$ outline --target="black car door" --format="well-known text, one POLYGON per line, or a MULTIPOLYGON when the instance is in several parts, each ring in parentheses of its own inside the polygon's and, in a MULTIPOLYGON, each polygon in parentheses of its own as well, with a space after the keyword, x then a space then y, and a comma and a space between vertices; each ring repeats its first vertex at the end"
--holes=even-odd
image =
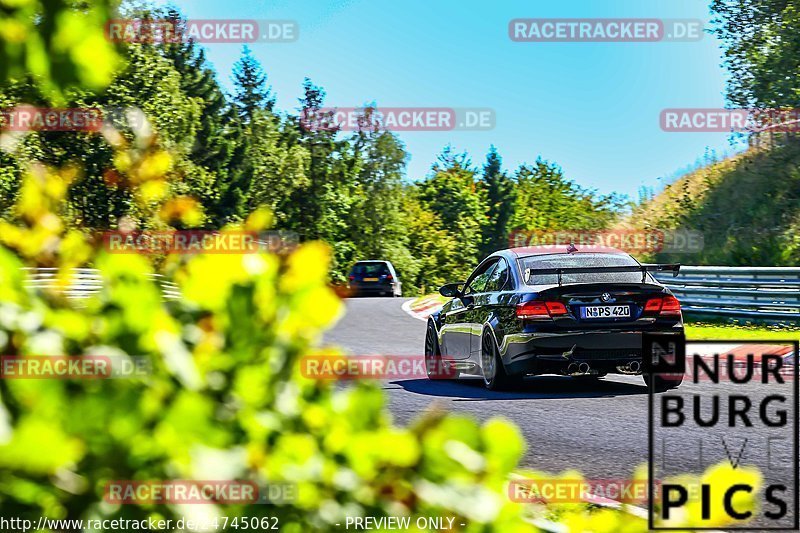
POLYGON ((499 258, 488 274, 484 288, 482 293, 475 295, 474 307, 471 311, 471 324, 470 347, 471 359, 477 362, 480 358, 481 340, 484 325, 490 320, 491 316, 496 310, 499 304, 500 291, 504 290, 508 277, 508 264, 505 259, 499 258))
POLYGON ((475 336, 480 334, 479 330, 481 329, 483 322, 482 320, 486 305, 488 296, 486 289, 487 284, 498 262, 498 258, 491 258, 479 266, 465 290, 463 299, 466 306, 464 314, 464 322, 468 328, 466 342, 466 351, 472 356, 474 350, 473 345, 475 336))
POLYGON ((452 299, 444 315, 442 329, 442 351, 449 359, 464 359, 470 356, 472 323, 475 319, 473 312, 475 304, 475 297, 483 292, 490 273, 496 263, 496 259, 484 262, 469 277, 461 297, 452 299))

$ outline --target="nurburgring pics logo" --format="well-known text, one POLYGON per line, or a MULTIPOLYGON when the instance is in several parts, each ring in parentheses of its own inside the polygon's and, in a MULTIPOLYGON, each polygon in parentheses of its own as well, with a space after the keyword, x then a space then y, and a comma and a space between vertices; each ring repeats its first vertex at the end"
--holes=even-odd
POLYGON ((207 19, 172 20, 168 19, 112 19, 105 24, 105 35, 107 40, 118 43, 151 43, 166 44, 192 41, 200 43, 284 43, 296 41, 299 36, 299 28, 296 21, 288 20, 207 19))
POLYGON ((401 131, 417 131, 490 130, 495 127, 496 120, 494 110, 489 108, 414 107, 364 107, 360 108, 350 107, 327 107, 314 110, 305 109, 300 118, 300 125, 308 131, 363 131, 378 130, 401 131))
POLYGON ((796 362, 799 341, 698 341, 679 346, 675 337, 662 334, 644 334, 643 341, 645 372, 651 376, 649 391, 649 479, 661 479, 660 494, 649 501, 649 530, 697 530, 717 528, 722 524, 725 530, 797 530, 798 524, 800 468, 798 464, 798 370, 796 362), (670 376, 685 376, 679 387, 656 390, 656 379, 666 380, 670 376), (722 357, 718 352, 729 348, 732 342, 743 345, 736 358, 722 357), (700 472, 710 467, 714 468, 702 476, 692 475, 688 468, 700 472), (786 379, 785 367, 790 369, 793 378, 786 379), (737 371, 733 372, 732 359, 737 363, 737 371), (728 372, 722 370, 727 360, 728 372))
POLYGON ((703 38, 703 21, 696 19, 686 19, 584 18, 518 18, 510 21, 508 27, 509 38, 516 42, 646 42, 673 41, 697 41, 703 38))

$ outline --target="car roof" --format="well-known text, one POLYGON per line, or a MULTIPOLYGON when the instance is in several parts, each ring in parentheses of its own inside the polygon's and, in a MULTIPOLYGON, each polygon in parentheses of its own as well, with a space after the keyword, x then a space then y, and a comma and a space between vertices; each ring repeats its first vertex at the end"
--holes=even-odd
POLYGON ((362 260, 356 262, 352 264, 351 269, 353 269, 360 265, 383 265, 388 268, 394 273, 394 266, 390 261, 386 260, 362 260))
POLYGON ((494 253, 499 254, 504 252, 516 258, 522 258, 540 255, 549 255, 560 254, 565 255, 588 254, 598 254, 629 255, 625 251, 615 248, 603 246, 591 245, 582 246, 577 244, 574 250, 568 250, 569 245, 536 245, 538 246, 517 247, 499 251, 494 253))

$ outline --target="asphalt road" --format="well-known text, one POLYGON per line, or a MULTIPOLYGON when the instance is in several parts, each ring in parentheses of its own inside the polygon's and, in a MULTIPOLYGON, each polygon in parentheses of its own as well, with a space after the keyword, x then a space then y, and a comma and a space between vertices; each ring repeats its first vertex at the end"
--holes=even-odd
MULTIPOLYGON (((635 467, 648 462, 648 391, 640 376, 611 376, 592 382, 569 377, 543 376, 528 378, 520 390, 512 392, 489 392, 478 379, 433 382, 426 379, 401 379, 382 382, 396 423, 404 426, 435 403, 453 412, 466 413, 480 420, 501 416, 511 420, 521 429, 528 446, 520 466, 553 473, 576 469, 591 479, 627 479, 635 467)), ((758 416, 759 399, 776 390, 776 386, 760 384, 726 385, 737 389, 719 389, 720 385, 685 382, 678 390, 691 407, 694 394, 702 401, 701 412, 708 416, 714 395, 723 393, 720 411, 722 423, 727 424, 727 392, 748 395, 753 401, 752 426, 699 428, 695 425, 655 430, 656 463, 667 472, 701 472, 710 464, 736 459, 741 454, 740 465, 758 465, 768 482, 789 484, 786 500, 793 501, 793 475, 797 457, 793 451, 791 422, 794 415, 790 395, 787 405, 789 425, 781 430, 765 428, 758 416), (766 440, 778 436, 786 440, 766 440)), ((423 353, 425 322, 411 317, 401 309, 402 299, 382 298, 348 299, 346 316, 325 336, 325 342, 342 346, 352 354, 418 355, 423 353)), ((791 395, 794 381, 780 389, 791 395)), ((766 410, 772 414, 778 406, 772 403, 766 410)), ((687 416, 691 418, 693 410, 686 408, 687 416)))

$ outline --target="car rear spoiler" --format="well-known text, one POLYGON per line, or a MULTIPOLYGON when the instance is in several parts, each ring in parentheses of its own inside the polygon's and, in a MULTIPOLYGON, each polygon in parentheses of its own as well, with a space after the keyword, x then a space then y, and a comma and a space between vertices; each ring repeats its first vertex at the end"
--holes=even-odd
POLYGON ((531 279, 533 275, 558 275, 558 285, 562 287, 562 278, 563 274, 595 273, 617 273, 638 272, 642 272, 642 284, 646 281, 648 272, 654 272, 671 271, 675 278, 678 274, 681 266, 678 262, 674 264, 643 264, 636 266, 585 267, 552 268, 542 269, 530 268, 525 271, 526 278, 526 283, 531 279))

